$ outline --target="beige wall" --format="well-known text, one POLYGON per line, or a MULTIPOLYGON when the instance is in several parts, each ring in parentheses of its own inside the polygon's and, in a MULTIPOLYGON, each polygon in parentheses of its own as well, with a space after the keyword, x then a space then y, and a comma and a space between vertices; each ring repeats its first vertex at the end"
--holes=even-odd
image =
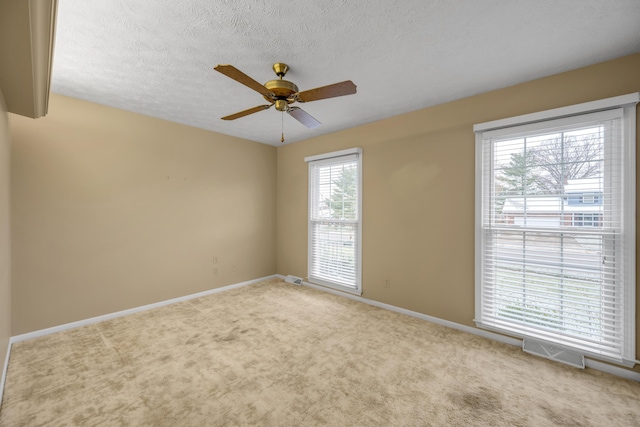
POLYGON ((1 378, 11 333, 11 249, 10 226, 10 136, 8 114, 2 93, 0 90, 0 376, 1 378))
POLYGON ((12 331, 15 335, 274 274, 276 266, 275 247, 276 151, 273 147, 57 95, 51 95, 48 117, 33 120, 12 114, 12 159, 13 277, 12 331), (219 257, 219 264, 213 265, 213 256, 219 257))
MULTIPOLYGON (((474 326, 474 135, 473 124, 640 91, 640 53, 608 62, 398 116, 366 125, 278 148, 277 273, 307 277, 307 167, 303 157, 353 147, 363 147, 363 297, 405 308, 469 326, 474 326), (392 286, 385 288, 384 283, 388 277, 392 286)), ((638 317, 638 351, 640 355, 640 315, 638 317)))

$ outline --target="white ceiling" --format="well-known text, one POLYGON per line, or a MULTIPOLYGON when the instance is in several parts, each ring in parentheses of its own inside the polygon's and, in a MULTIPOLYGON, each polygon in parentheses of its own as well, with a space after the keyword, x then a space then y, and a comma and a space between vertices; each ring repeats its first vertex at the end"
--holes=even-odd
POLYGON ((216 64, 231 64, 261 83, 277 78, 271 69, 273 62, 286 62, 291 68, 286 78, 305 90, 349 79, 357 85, 358 94, 298 105, 322 123, 318 129, 309 130, 289 116, 283 117, 286 144, 484 92, 603 61, 640 51, 640 0, 329 0, 307 1, 272 0, 59 0, 52 91, 60 94, 268 144, 280 145, 282 114, 272 109, 232 121, 221 121, 220 117, 266 103, 260 94, 213 70, 216 64))

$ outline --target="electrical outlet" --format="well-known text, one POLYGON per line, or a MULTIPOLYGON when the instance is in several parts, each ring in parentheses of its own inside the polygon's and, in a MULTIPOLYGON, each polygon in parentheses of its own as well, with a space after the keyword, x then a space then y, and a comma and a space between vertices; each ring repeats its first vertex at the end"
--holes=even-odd
POLYGON ((213 262, 213 264, 218 264, 219 262, 219 258, 217 256, 213 256, 212 258, 213 262))
POLYGON ((386 279, 385 282, 385 288, 390 288, 390 279, 386 279))

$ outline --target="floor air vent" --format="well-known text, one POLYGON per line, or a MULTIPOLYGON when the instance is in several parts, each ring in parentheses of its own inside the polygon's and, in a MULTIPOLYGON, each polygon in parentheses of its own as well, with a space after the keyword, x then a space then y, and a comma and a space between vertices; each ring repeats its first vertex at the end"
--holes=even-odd
POLYGON ((584 356, 578 353, 554 346, 550 344, 528 339, 523 339, 523 351, 535 355, 583 369, 585 369, 584 356))
POLYGON ((290 275, 287 275, 286 279, 285 280, 286 282, 298 285, 302 285, 303 284, 303 280, 302 278, 290 275))

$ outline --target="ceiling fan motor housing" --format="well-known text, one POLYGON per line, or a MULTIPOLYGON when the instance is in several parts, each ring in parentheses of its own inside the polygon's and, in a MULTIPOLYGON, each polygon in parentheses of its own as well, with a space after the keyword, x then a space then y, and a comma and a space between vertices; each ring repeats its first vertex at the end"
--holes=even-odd
MULTIPOLYGON (((264 84, 265 87, 275 95, 276 109, 280 111, 286 111, 286 105, 295 102, 295 99, 291 96, 299 91, 298 87, 292 82, 285 80, 271 80, 264 84), (276 101, 283 101, 286 103, 280 102, 276 101)), ((264 97, 267 101, 272 102, 275 100, 265 95, 264 97)))

